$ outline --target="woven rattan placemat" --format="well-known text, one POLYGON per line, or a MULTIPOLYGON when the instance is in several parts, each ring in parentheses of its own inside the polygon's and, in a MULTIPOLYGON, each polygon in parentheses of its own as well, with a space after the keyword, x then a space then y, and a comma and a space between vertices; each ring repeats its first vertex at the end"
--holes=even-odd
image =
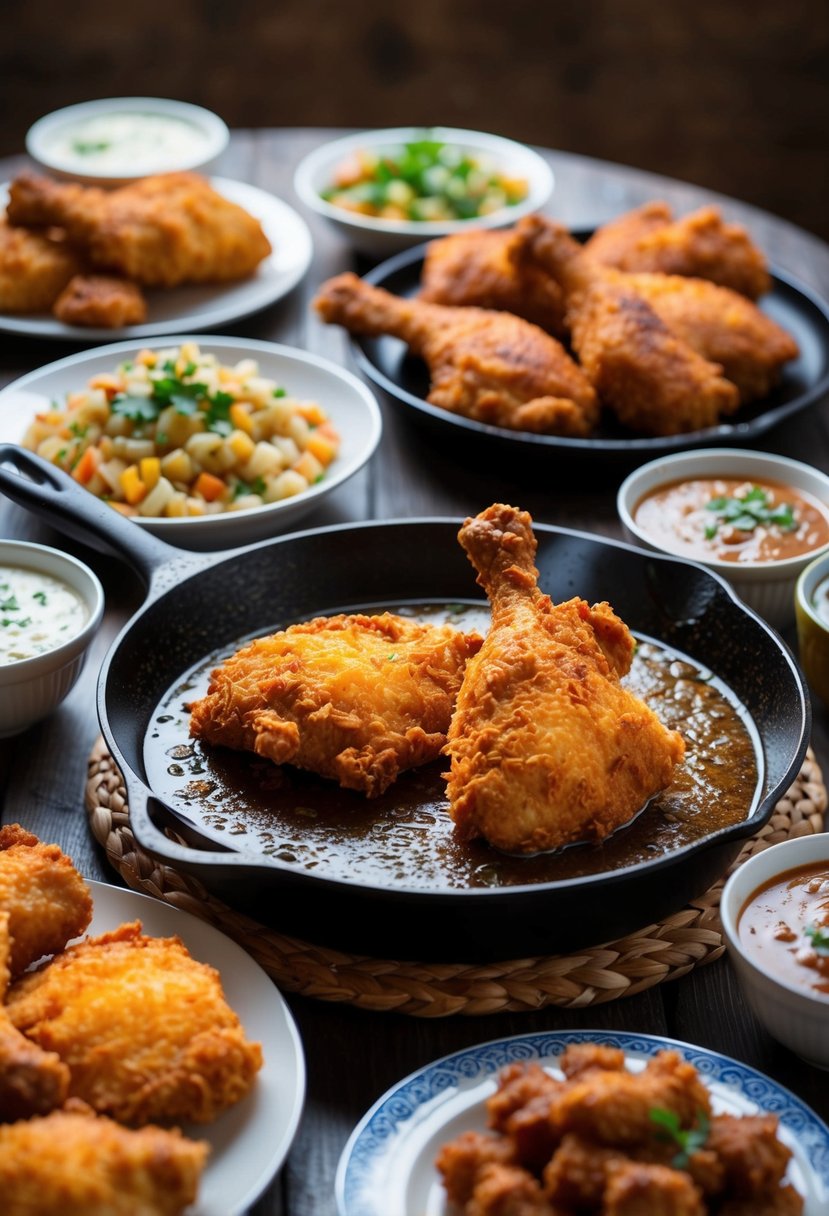
MULTIPOLYGON (((719 900, 725 877, 682 911, 615 942, 573 953, 484 964, 436 964, 387 960, 338 952, 281 934, 226 906, 207 892, 197 880, 155 860, 139 848, 133 836, 122 777, 100 738, 90 756, 85 801, 93 836, 105 849, 109 861, 130 887, 188 911, 215 925, 247 950, 282 989, 322 1000, 348 1003, 373 1011, 392 1011, 424 1017, 537 1010, 551 1004, 574 1009, 637 993, 661 982, 683 976, 694 967, 717 959, 724 950, 719 917, 719 900)), ((777 805, 768 824, 746 844, 733 869, 755 852, 787 838, 824 831, 827 791, 811 748, 794 783, 777 805)))

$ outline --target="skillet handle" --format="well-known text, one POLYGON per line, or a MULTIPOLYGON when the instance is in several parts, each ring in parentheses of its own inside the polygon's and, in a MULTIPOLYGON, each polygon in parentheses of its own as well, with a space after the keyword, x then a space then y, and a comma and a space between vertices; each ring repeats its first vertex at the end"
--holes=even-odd
POLYGON ((16 445, 4 444, 0 446, 0 490, 13 501, 38 515, 74 539, 125 559, 139 572, 149 586, 156 571, 174 562, 180 565, 187 558, 182 551, 162 541, 91 494, 64 472, 40 457, 16 445))

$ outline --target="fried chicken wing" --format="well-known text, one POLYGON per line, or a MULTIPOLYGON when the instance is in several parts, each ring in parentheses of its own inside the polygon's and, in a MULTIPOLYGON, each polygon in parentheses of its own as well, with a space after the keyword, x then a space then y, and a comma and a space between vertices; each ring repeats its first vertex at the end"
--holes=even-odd
POLYGON ((448 626, 427 625, 389 613, 375 616, 343 614, 291 626, 242 648, 213 673, 207 696, 191 705, 191 734, 211 743, 255 752, 279 764, 288 763, 338 781, 342 787, 361 791, 371 798, 382 793, 403 770, 429 762, 441 753, 465 663, 482 643, 477 633, 464 634, 448 626))
POLYGON ((52 310, 57 319, 68 325, 85 326, 104 328, 116 328, 143 323, 147 316, 147 304, 139 286, 127 279, 112 275, 79 274, 72 278, 55 301, 52 310))
POLYGON ((206 1143, 189 1140, 178 1131, 151 1127, 135 1130, 122 1127, 106 1117, 97 1116, 80 1103, 70 1102, 64 1110, 0 1127, 0 1188, 3 1216, 178 1216, 195 1201, 208 1150, 206 1143))
POLYGON ((56 845, 44 844, 16 823, 0 828, 0 911, 8 912, 11 943, 9 969, 13 979, 41 957, 61 951, 66 943, 86 931, 92 916, 92 902, 88 887, 70 860, 56 845))
POLYGON ((472 306, 509 312, 525 319, 560 338, 565 333, 563 293, 555 279, 538 267, 528 264, 519 268, 510 253, 516 238, 514 230, 477 230, 457 233, 428 243, 424 260, 419 298, 428 302, 453 306, 472 306))
POLYGON ((770 289, 771 281, 764 256, 740 225, 724 223, 718 207, 706 206, 676 221, 667 203, 654 200, 601 226, 585 245, 589 257, 601 264, 632 272, 657 272, 702 278, 732 289, 755 300, 770 289))
POLYGON ((630 632, 606 602, 590 607, 578 598, 556 605, 537 588, 536 544, 528 514, 497 503, 464 524, 458 537, 492 603, 492 625, 479 653, 468 663, 445 749, 451 759, 448 787, 450 811, 460 838, 483 836, 490 844, 511 853, 528 853, 558 848, 574 841, 599 840, 632 818, 659 791, 668 785, 685 749, 680 735, 665 729, 654 713, 621 685, 620 678, 629 668, 634 645, 630 632))
POLYGON ((217 971, 193 959, 179 939, 143 937, 138 921, 106 934, 76 944, 35 972, 26 974, 11 987, 6 1006, 11 1022, 33 1042, 58 1054, 70 1070, 70 1096, 81 1098, 98 1111, 130 1124, 186 1121, 207 1122, 247 1094, 262 1063, 261 1046, 248 1041, 236 1015, 227 1005, 217 971))
POLYGON ((520 221, 516 229, 523 241, 516 244, 512 256, 537 263, 555 277, 564 291, 572 345, 586 374, 601 399, 625 426, 647 435, 673 435, 713 426, 740 406, 738 388, 723 376, 721 366, 700 356, 687 341, 673 331, 620 271, 604 267, 587 256, 562 226, 538 216, 529 216, 520 221))
POLYGON ((48 312, 56 299, 67 284, 82 268, 82 258, 65 239, 48 232, 35 232, 11 226, 4 218, 0 218, 0 313, 23 314, 48 312))
POLYGON ((248 277, 272 249, 258 221, 240 206, 217 193, 204 178, 190 172, 150 176, 112 191, 60 182, 28 172, 18 176, 10 185, 8 215, 11 224, 35 227, 57 225, 65 229, 70 240, 82 249, 96 268, 119 273, 143 285, 170 287, 185 283, 226 282, 248 277))
POLYGON ((372 335, 391 334, 401 339, 428 364, 432 381, 427 400, 443 409, 489 424, 532 432, 576 436, 588 435, 599 417, 596 395, 584 374, 555 339, 537 327, 512 314, 477 308, 456 308, 398 297, 364 282, 353 274, 342 274, 323 285, 314 306, 326 322, 340 324, 353 333, 372 335))

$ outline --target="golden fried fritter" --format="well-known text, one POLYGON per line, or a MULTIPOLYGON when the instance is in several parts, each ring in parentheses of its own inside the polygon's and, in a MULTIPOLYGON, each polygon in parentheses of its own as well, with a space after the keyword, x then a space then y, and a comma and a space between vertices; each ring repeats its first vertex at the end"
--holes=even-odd
POLYGON ((145 286, 170 287, 185 283, 227 282, 248 277, 272 249, 257 219, 212 189, 207 180, 193 173, 173 173, 147 177, 112 191, 70 182, 62 183, 26 171, 11 183, 7 215, 11 224, 27 226, 60 225, 96 268, 117 272, 145 286))
POLYGON ((40 1117, 0 1126, 0 1193, 3 1216, 178 1216, 195 1201, 208 1150, 206 1143, 189 1140, 178 1131, 149 1127, 138 1130, 124 1128, 106 1117, 97 1116, 81 1103, 70 1101, 65 1109, 40 1117))
POLYGON ((366 283, 349 272, 326 282, 315 300, 316 309, 326 322, 340 324, 353 333, 372 335, 391 334, 403 340, 429 367, 431 382, 428 401, 448 411, 492 425, 538 433, 577 436, 589 435, 598 418, 598 402, 588 379, 556 339, 518 316, 480 308, 455 308, 397 296, 366 283))
POLYGON ((108 328, 116 328, 143 323, 147 316, 147 304, 139 286, 127 279, 112 275, 81 274, 74 276, 60 294, 54 304, 53 312, 57 319, 68 325, 108 328))
POLYGON ((441 751, 466 660, 482 643, 478 634, 464 634, 448 626, 427 625, 389 613, 376 616, 344 615, 316 619, 259 639, 237 652, 213 673, 207 696, 191 705, 190 733, 211 743, 255 752, 279 764, 287 763, 337 780, 342 787, 361 791, 371 798, 382 793, 403 770, 434 760, 441 751))
POLYGON ((12 979, 43 956, 58 952, 73 938, 81 935, 89 925, 92 915, 92 902, 88 887, 70 860, 57 845, 44 844, 16 823, 0 828, 0 911, 8 911, 11 946, 9 965, 12 979))
POLYGON ((537 588, 536 547, 529 514, 497 503, 463 525, 458 537, 492 603, 492 625, 480 651, 467 665, 445 750, 452 760, 448 783, 449 809, 460 839, 481 836, 495 847, 516 854, 556 849, 573 841, 600 840, 633 817, 657 793, 668 785, 685 749, 680 735, 663 727, 654 713, 619 683, 630 664, 635 642, 607 602, 590 607, 580 598, 556 605, 537 588))
POLYGON ((101 936, 86 939, 11 986, 6 1007, 13 1024, 39 1046, 55 1051, 70 1069, 70 1095, 84 1099, 97 1111, 129 1124, 182 1121, 207 1122, 247 1094, 263 1061, 259 1044, 249 1042, 236 1014, 227 1005, 217 971, 193 959, 179 939, 143 937, 138 921, 101 936))
POLYGON ((4 218, 0 218, 0 312, 15 314, 27 314, 48 312, 58 296, 72 277, 82 269, 82 259, 67 241, 46 232, 35 232, 11 226, 4 218))

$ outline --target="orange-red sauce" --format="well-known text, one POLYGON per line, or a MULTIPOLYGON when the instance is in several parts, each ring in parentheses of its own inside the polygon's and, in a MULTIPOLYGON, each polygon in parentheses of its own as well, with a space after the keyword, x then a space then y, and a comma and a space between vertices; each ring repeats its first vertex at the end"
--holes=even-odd
POLYGON ((639 501, 633 512, 634 521, 663 549, 698 560, 716 560, 738 563, 776 561, 801 555, 829 544, 829 507, 810 495, 779 482, 723 478, 699 478, 668 483, 654 489, 639 501), (771 522, 757 522, 753 528, 736 528, 708 505, 719 499, 743 499, 755 486, 765 492, 768 506, 772 509, 791 505, 794 528, 783 527, 771 522))
POLYGON ((782 981, 823 996, 829 1001, 829 949, 815 944, 814 931, 821 932, 829 943, 829 862, 823 861, 787 871, 755 890, 743 906, 738 921, 738 939, 756 963, 782 981))

